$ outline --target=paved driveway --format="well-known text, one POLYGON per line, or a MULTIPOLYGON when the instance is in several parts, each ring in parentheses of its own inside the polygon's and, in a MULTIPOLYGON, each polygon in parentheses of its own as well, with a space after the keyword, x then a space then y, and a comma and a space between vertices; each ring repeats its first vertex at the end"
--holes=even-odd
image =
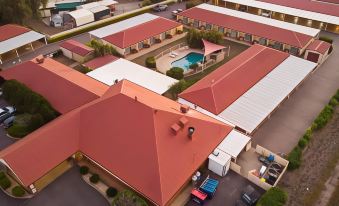
POLYGON ((305 131, 311 124, 315 118, 326 104, 339 87, 339 36, 331 33, 322 32, 320 36, 328 36, 334 39, 334 50, 331 55, 324 64, 313 73, 289 99, 283 103, 281 107, 277 111, 272 114, 271 118, 264 123, 253 136, 253 145, 259 144, 275 152, 282 152, 287 153, 291 151, 305 131))
MULTIPOLYGON (((14 143, 15 141, 15 140, 10 138, 6 136, 7 132, 5 130, 1 125, 0 128, 0 151, 10 145, 14 143)), ((8 104, 1 96, 0 98, 0 108, 7 106, 8 106, 8 104)))
POLYGON ((78 169, 78 167, 74 167, 68 171, 47 187, 40 193, 32 199, 24 200, 18 200, 10 197, 6 195, 2 192, 0 192, 0 205, 3 206, 109 206, 107 200, 100 194, 81 179, 78 169))
MULTIPOLYGON (((253 187, 260 193, 258 194, 263 194, 264 190, 255 185, 245 178, 238 174, 230 170, 226 176, 222 178, 218 176, 211 172, 209 172, 211 177, 219 180, 220 181, 217 190, 213 199, 207 201, 204 205, 207 206, 234 206, 237 200, 239 200, 242 192, 244 188, 248 185, 254 186, 253 187)), ((187 206, 197 206, 197 203, 190 201, 190 202, 185 205, 187 206)))

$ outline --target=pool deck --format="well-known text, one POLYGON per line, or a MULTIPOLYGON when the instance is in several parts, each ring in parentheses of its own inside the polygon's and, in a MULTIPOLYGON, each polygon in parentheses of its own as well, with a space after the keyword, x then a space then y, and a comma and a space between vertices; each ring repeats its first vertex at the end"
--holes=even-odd
MULTIPOLYGON (((168 54, 166 54, 156 60, 157 70, 161 72, 162 73, 166 74, 166 71, 172 68, 171 63, 180 59, 184 57, 188 54, 192 52, 203 54, 203 50, 188 48, 179 48, 179 49, 172 51, 178 54, 176 57, 170 57, 170 53, 168 54)), ((189 71, 191 70, 186 70, 189 71)))

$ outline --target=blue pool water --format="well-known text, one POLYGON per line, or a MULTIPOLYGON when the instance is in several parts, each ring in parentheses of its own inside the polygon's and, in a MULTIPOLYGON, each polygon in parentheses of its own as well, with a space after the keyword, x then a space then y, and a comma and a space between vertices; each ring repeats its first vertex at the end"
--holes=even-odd
POLYGON ((172 67, 178 67, 182 68, 185 72, 188 70, 190 65, 195 64, 199 62, 202 62, 203 58, 203 54, 192 52, 191 52, 184 57, 171 63, 172 67))

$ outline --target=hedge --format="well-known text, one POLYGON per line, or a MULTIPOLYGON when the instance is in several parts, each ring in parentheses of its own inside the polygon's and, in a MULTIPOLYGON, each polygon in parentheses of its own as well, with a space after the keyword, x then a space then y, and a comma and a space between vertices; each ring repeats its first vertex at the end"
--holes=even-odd
POLYGON ((272 187, 261 197, 256 205, 259 206, 283 206, 286 202, 288 197, 287 193, 283 190, 277 187, 272 187))
POLYGON ((112 203, 112 206, 133 205, 134 206, 148 206, 148 205, 144 199, 143 199, 133 192, 129 190, 124 190, 126 191, 119 192, 118 195, 115 196, 112 203))
POLYGON ((302 158, 302 151, 307 145, 310 141, 312 136, 313 131, 318 130, 324 127, 332 117, 334 112, 335 107, 338 105, 339 97, 339 90, 337 90, 336 94, 332 96, 332 97, 329 102, 323 109, 314 121, 311 127, 307 129, 305 133, 299 141, 297 146, 292 150, 288 156, 288 159, 289 163, 288 168, 289 170, 293 170, 299 168, 301 164, 302 158))
POLYGON ((15 186, 12 190, 12 194, 16 197, 20 197, 24 196, 25 192, 25 190, 20 186, 15 186))
POLYGON ((15 80, 8 80, 2 86, 4 98, 10 103, 16 107, 18 113, 22 113, 39 114, 44 118, 44 124, 54 119, 58 116, 58 113, 50 104, 44 97, 36 93, 29 88, 25 85, 15 80))
POLYGON ((320 40, 327 42, 331 44, 333 44, 333 39, 332 39, 329 37, 324 36, 320 36, 319 39, 320 40))
POLYGON ((89 170, 90 169, 86 166, 81 166, 79 170, 80 174, 84 175, 88 174, 89 170))
POLYGON ((146 67, 151 68, 156 68, 156 61, 154 56, 149 56, 151 57, 147 57, 145 61, 145 63, 146 67))
POLYGON ((95 184, 99 182, 100 178, 98 174, 93 174, 90 178, 90 182, 95 184))
POLYGON ((112 197, 111 198, 116 196, 118 193, 117 189, 113 188, 114 187, 110 187, 106 190, 106 194, 108 197, 112 197))
POLYGON ((178 67, 174 67, 170 69, 171 70, 166 71, 166 75, 175 79, 179 80, 183 79, 184 75, 184 70, 182 68, 178 67))
POLYGON ((11 187, 11 182, 5 174, 0 175, 3 177, 1 178, 0 179, 0 187, 5 190, 11 187))
POLYGON ((0 179, 6 178, 7 177, 5 173, 4 172, 0 172, 0 179))
POLYGON ((185 7, 186 5, 186 9, 189 9, 203 3, 203 1, 199 0, 189 0, 188 2, 187 0, 185 7))

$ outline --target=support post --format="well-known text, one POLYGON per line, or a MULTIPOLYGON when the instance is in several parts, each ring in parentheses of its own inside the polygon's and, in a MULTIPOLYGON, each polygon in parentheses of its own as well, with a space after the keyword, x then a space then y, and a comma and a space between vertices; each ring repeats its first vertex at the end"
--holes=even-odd
POLYGON ((34 48, 32 43, 30 43, 31 48, 34 52, 34 48))
POLYGON ((48 44, 47 41, 46 36, 44 38, 46 46, 48 44))
POLYGON ((17 49, 15 49, 15 51, 18 58, 19 56, 17 49))

